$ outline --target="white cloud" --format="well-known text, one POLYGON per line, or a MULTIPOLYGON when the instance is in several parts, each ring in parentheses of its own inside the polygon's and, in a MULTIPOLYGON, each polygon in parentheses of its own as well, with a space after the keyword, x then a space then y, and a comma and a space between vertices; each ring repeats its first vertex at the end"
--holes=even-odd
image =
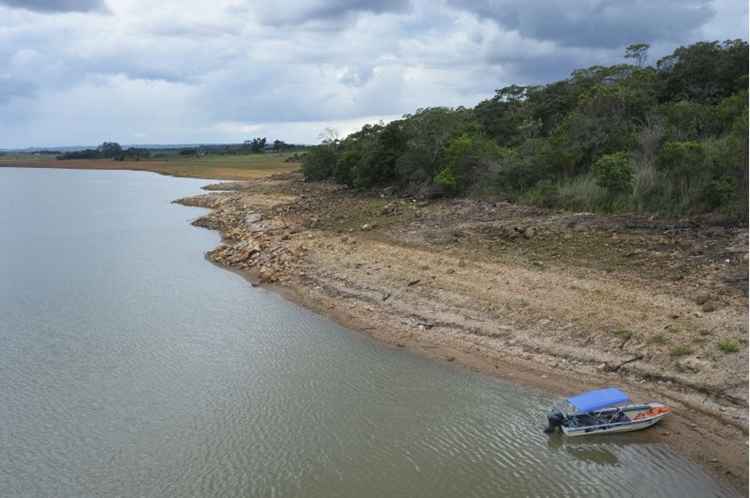
MULTIPOLYGON (((246 0, 184 1, 108 0, 106 5, 87 0, 66 2, 67 8, 43 8, 42 2, 0 1, 0 148, 34 145, 94 144, 106 139, 127 142, 209 142, 236 141, 258 133, 288 141, 315 142, 320 131, 331 124, 343 134, 368 121, 396 117, 420 107, 439 105, 471 105, 509 83, 538 83, 564 77, 577 66, 621 62, 622 47, 590 36, 570 44, 571 29, 546 31, 545 8, 527 9, 528 2, 503 0, 503 5, 522 6, 536 16, 516 25, 456 0, 337 0, 333 3, 320 0, 263 2, 246 0)), ((676 19, 649 20, 649 29, 668 33, 675 40, 657 41, 652 50, 652 60, 679 45, 702 39, 746 38, 747 6, 728 0, 717 0, 691 18, 693 32, 672 29, 676 19)), ((643 30, 638 16, 620 16, 624 29, 643 30)), ((665 0, 648 8, 664 10, 674 2, 665 0)))

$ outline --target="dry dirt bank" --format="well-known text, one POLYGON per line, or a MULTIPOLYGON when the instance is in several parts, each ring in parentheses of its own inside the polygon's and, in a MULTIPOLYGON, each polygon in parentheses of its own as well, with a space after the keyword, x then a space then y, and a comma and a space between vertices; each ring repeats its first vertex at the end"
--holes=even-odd
POLYGON ((298 173, 254 181, 206 187, 213 193, 177 201, 187 205, 213 208, 194 224, 223 232, 224 244, 207 254, 210 260, 244 273, 257 283, 272 285, 289 297, 399 348, 410 348, 447 361, 457 361, 475 369, 563 393, 609 384, 625 385, 637 398, 657 398, 673 405, 677 414, 651 433, 741 487, 747 487, 748 368, 747 229, 686 221, 560 213, 502 203, 468 200, 419 201, 392 197, 389 192, 361 195, 333 185, 304 183, 298 173))

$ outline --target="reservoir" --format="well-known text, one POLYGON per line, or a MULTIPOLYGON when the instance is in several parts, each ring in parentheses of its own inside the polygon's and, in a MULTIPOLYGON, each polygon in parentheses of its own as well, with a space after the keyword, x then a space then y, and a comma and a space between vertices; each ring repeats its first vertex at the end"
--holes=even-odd
POLYGON ((563 497, 720 497, 737 495, 663 444, 651 442, 648 432, 571 442, 543 435, 545 411, 555 397, 540 391, 499 381, 462 368, 386 347, 297 306, 268 291, 251 287, 243 278, 205 261, 204 253, 219 244, 219 234, 189 225, 203 210, 169 203, 174 199, 195 194, 207 181, 166 177, 149 173, 1 168, 0 177, 0 496, 7 497, 563 497))

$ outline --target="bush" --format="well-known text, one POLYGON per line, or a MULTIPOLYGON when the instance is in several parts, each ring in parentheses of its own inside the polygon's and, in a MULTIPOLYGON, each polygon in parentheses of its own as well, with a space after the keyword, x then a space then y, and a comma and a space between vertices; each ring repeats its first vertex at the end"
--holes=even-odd
POLYGON ((503 192, 520 193, 528 190, 544 179, 549 179, 555 178, 552 159, 555 154, 550 142, 545 139, 529 139, 516 149, 498 149, 497 153, 499 169, 496 181, 499 190, 503 192))
POLYGON ((721 351, 725 353, 735 353, 739 351, 739 346, 736 342, 732 340, 725 339, 718 342, 718 346, 721 351))
POLYGON ((595 162, 592 171, 598 185, 606 190, 613 196, 632 192, 633 171, 630 159, 626 153, 622 152, 608 154, 603 156, 595 162))
POLYGON ((435 177, 434 182, 441 187, 450 194, 455 194, 458 189, 458 185, 455 174, 453 172, 451 167, 446 167, 435 177))
POLYGON ((578 211, 595 211, 600 209, 608 203, 608 192, 598 184, 592 175, 586 175, 577 177, 559 184, 558 189, 560 207, 567 209, 578 211))
POLYGON ((331 144, 325 144, 310 149, 305 155, 303 162, 303 173, 306 181, 317 181, 327 179, 332 176, 337 160, 335 152, 335 146, 331 144))
POLYGON ((680 345, 673 348, 672 348, 670 352, 671 356, 675 357, 684 356, 691 354, 693 352, 691 348, 685 345, 680 345))
POLYGON ((694 141, 689 141, 685 142, 667 142, 657 156, 657 167, 664 172, 670 175, 679 187, 685 190, 689 189, 691 179, 700 176, 701 171, 705 158, 705 152, 702 144, 694 141))
POLYGON ((560 196, 558 186, 548 181, 542 181, 524 195, 523 200, 531 204, 547 208, 552 208, 560 206, 560 196))
POLYGON ((649 162, 641 162, 636 166, 633 181, 633 190, 632 197, 634 207, 641 212, 656 212, 663 211, 668 204, 665 200, 671 190, 664 175, 657 171, 653 164, 649 162))

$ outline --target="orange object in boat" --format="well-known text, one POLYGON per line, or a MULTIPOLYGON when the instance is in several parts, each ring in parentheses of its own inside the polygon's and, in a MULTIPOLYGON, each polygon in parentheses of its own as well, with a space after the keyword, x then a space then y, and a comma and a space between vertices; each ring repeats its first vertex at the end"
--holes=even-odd
POLYGON ((664 406, 657 406, 650 409, 644 412, 637 414, 633 419, 634 421, 659 415, 666 414, 671 412, 671 408, 664 406))

